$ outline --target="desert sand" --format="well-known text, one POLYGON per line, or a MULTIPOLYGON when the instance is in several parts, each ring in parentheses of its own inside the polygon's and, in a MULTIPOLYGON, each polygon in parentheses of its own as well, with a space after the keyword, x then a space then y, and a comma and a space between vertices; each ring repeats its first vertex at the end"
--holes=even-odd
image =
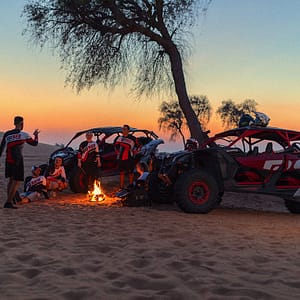
MULTIPOLYGON (((86 195, 78 195, 67 191, 50 200, 20 205, 18 210, 0 209, 1 228, 0 233, 0 299, 185 299, 300 299, 300 216, 290 214, 285 209, 281 200, 271 197, 225 194, 221 207, 206 215, 185 214, 174 205, 155 205, 151 207, 123 207, 113 198, 106 197, 106 201, 99 203, 90 202, 86 195)), ((25 146, 26 175, 33 164, 46 162, 54 147, 40 144, 37 148, 25 146)), ((5 200, 4 159, 0 159, 0 182, 1 208, 5 200)), ((106 193, 110 194, 117 186, 116 180, 103 179, 102 186, 106 193)))

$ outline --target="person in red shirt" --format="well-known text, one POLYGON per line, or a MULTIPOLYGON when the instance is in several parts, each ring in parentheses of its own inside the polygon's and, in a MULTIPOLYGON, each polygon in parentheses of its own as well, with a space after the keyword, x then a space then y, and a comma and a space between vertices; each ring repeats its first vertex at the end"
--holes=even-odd
POLYGON ((120 173, 120 189, 124 189, 125 172, 129 174, 129 184, 131 185, 133 184, 134 176, 134 166, 135 168, 134 156, 137 145, 137 143, 136 139, 133 135, 129 134, 130 129, 129 125, 123 125, 122 132, 122 136, 119 136, 115 142, 115 146, 120 173))
POLYGON ((18 208, 13 205, 13 199, 15 195, 20 181, 24 181, 24 166, 22 150, 25 142, 33 146, 38 146, 38 137, 39 131, 35 130, 33 134, 34 135, 34 139, 27 133, 23 131, 24 122, 23 117, 19 116, 15 116, 14 121, 15 129, 10 130, 4 133, 2 141, 0 145, 0 156, 1 156, 6 146, 5 176, 7 178, 9 178, 7 189, 7 200, 5 204, 4 203, 4 208, 18 208))
POLYGON ((101 163, 99 151, 99 147, 97 143, 98 142, 93 141, 93 133, 91 132, 87 132, 86 135, 86 140, 81 143, 79 147, 78 158, 78 167, 83 169, 85 172, 87 177, 88 189, 92 190, 93 185, 94 181, 97 177, 99 168, 101 167, 101 163))

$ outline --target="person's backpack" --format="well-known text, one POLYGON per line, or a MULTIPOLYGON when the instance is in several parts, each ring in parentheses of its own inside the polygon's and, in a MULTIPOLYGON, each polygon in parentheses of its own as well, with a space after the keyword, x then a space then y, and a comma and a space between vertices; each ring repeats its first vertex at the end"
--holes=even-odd
POLYGON ((123 206, 135 207, 146 206, 151 206, 151 202, 148 196, 148 195, 147 191, 143 188, 139 188, 137 189, 133 189, 126 197, 122 199, 122 202, 123 206))

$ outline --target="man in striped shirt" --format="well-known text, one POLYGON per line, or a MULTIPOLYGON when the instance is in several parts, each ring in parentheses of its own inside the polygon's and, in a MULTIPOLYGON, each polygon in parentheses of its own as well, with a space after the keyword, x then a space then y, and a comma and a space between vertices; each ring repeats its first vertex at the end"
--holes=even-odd
POLYGON ((79 147, 78 156, 78 167, 83 169, 86 173, 88 186, 88 190, 92 190, 94 181, 97 177, 98 175, 98 171, 101 166, 101 162, 100 158, 99 149, 98 145, 96 141, 93 141, 93 133, 91 132, 87 132, 86 135, 86 140, 81 143, 79 147))
POLYGON ((34 139, 27 133, 23 131, 24 122, 23 117, 17 116, 14 119, 15 129, 10 130, 6 132, 3 137, 2 141, 0 145, 0 156, 1 156, 6 146, 5 176, 7 178, 9 178, 7 189, 7 200, 5 204, 4 203, 4 208, 18 208, 13 205, 13 199, 15 195, 20 181, 24 181, 24 166, 22 150, 23 150, 24 142, 33 146, 38 146, 38 137, 39 131, 35 130, 33 134, 34 135, 34 139))
POLYGON ((122 136, 118 137, 115 143, 115 146, 120 173, 120 189, 124 189, 124 185, 125 173, 129 173, 129 184, 131 185, 133 184, 134 176, 134 170, 135 166, 134 157, 137 144, 136 138, 133 135, 129 134, 130 129, 129 125, 123 125, 122 132, 122 136))

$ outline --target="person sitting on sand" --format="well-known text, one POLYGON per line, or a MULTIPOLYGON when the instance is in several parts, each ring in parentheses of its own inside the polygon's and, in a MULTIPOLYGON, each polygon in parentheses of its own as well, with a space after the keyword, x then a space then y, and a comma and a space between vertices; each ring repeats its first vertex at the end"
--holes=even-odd
POLYGON ((40 175, 41 173, 41 168, 38 166, 32 166, 31 170, 32 172, 32 176, 30 176, 26 177, 25 182, 24 192, 19 195, 20 197, 21 203, 27 203, 35 201, 42 199, 49 198, 47 194, 46 185, 46 179, 44 176, 40 175))
POLYGON ((120 191, 116 193, 116 196, 120 198, 126 198, 136 190, 140 189, 147 190, 147 183, 149 174, 148 169, 148 167, 146 163, 142 161, 139 161, 136 165, 136 173, 138 174, 138 178, 134 181, 130 188, 127 188, 120 191))
POLYGON ((134 186, 137 187, 141 187, 146 185, 147 179, 149 175, 148 169, 148 165, 144 162, 143 161, 139 161, 136 165, 136 172, 137 172, 139 176, 134 183, 134 186))
POLYGON ((63 165, 63 161, 61 157, 57 156, 56 158, 55 156, 54 164, 50 167, 46 178, 47 180, 47 189, 48 191, 52 191, 52 196, 56 197, 56 192, 67 188, 68 184, 67 185, 67 180, 65 170, 63 165))

